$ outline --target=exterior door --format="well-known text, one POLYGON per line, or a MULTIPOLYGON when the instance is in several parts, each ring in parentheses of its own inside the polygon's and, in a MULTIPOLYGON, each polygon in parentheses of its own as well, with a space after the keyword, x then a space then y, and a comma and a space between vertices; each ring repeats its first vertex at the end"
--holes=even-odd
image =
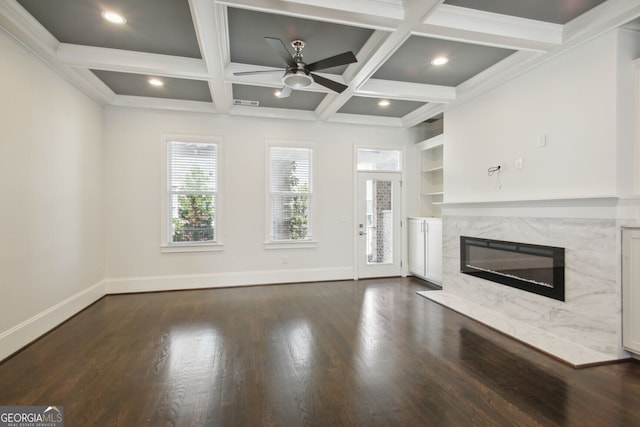
POLYGON ((358 240, 358 278, 401 276, 401 217, 401 183, 400 174, 392 173, 382 173, 358 172, 358 192, 357 196, 358 220, 356 231, 358 240))

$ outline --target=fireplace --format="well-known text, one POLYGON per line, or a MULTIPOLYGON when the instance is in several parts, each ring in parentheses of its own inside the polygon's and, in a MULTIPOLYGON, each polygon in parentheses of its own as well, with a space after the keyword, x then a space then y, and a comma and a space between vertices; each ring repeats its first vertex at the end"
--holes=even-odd
POLYGON ((474 276, 565 302, 564 265, 564 248, 461 236, 460 241, 460 268, 462 273, 474 276))

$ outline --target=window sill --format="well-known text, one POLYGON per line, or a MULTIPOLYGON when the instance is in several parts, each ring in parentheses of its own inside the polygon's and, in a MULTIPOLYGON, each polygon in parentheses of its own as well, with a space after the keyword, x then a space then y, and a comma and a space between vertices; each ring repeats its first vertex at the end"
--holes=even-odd
POLYGON ((303 241, 298 241, 264 242, 264 249, 270 250, 279 249, 310 249, 318 247, 318 242, 313 240, 307 240, 303 241))
POLYGON ((200 252, 212 252, 223 251, 224 247, 223 243, 208 243, 202 244, 194 243, 192 244, 169 244, 161 245, 160 250, 163 253, 177 253, 200 252))

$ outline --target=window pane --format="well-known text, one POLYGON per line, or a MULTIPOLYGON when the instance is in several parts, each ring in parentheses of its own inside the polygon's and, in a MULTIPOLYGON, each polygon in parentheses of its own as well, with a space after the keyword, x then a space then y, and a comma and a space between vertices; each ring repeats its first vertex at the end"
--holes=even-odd
POLYGON ((362 149, 357 149, 357 169, 361 171, 400 171, 401 152, 397 150, 384 150, 362 149))
POLYGON ((311 187, 312 165, 312 150, 308 148, 272 147, 270 149, 271 192, 297 192, 308 193, 312 191, 311 187))
POLYGON ((172 237, 172 242, 192 242, 215 241, 216 239, 214 224, 215 214, 215 195, 191 194, 188 195, 173 195, 172 200, 172 226, 173 230, 172 237))
POLYGON ((170 142, 169 147, 170 175, 170 189, 174 191, 211 191, 215 192, 217 189, 217 170, 216 152, 217 146, 213 144, 198 143, 170 142))
POLYGON ((307 240, 311 239, 311 216, 313 152, 312 148, 298 147, 269 147, 270 189, 271 214, 270 240, 275 241, 307 240))
POLYGON ((167 144, 168 154, 168 180, 169 218, 167 240, 174 243, 185 242, 216 242, 217 156, 217 145, 210 143, 199 143, 172 141, 167 144))
POLYGON ((271 202, 272 240, 302 240, 311 238, 310 209, 311 204, 310 196, 306 195, 272 195, 271 202))
POLYGON ((393 198, 393 185, 391 181, 385 180, 366 180, 366 235, 367 243, 366 247, 367 259, 367 264, 386 264, 393 263, 393 208, 392 204, 393 198))

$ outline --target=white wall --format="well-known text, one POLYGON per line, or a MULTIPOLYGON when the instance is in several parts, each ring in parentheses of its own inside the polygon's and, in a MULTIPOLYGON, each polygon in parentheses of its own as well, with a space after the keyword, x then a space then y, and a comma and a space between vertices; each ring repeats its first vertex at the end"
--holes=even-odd
POLYGON ((353 144, 391 144, 412 149, 415 141, 412 131, 392 128, 381 128, 335 124, 118 109, 106 109, 107 192, 107 263, 108 291, 114 292, 286 281, 353 278, 353 144), (164 167, 161 160, 165 134, 213 135, 222 139, 223 155, 221 238, 225 251, 193 253, 160 253, 162 172, 164 167), (265 138, 312 141, 316 144, 317 180, 315 188, 316 210, 314 221, 314 234, 319 243, 317 248, 290 250, 268 250, 264 248, 265 234, 265 138), (287 255, 288 263, 283 265, 283 255, 287 255))
POLYGON ((103 277, 104 243, 103 214, 103 110, 4 33, 0 32, 0 144, 0 359, 7 356, 102 295, 100 288, 103 277))
POLYGON ((640 55, 640 39, 635 32, 616 30, 588 42, 543 64, 530 72, 447 113, 445 120, 445 202, 456 203, 444 206, 444 294, 457 296, 489 311, 480 316, 475 307, 461 312, 478 319, 483 316, 491 326, 566 360, 612 360, 626 356, 621 345, 620 225, 638 223, 638 202, 600 196, 628 196, 638 189, 634 169, 639 161, 634 157, 636 124, 634 59, 640 55), (460 235, 564 247, 566 301, 560 302, 460 273, 460 235), (487 167, 503 165, 500 177, 502 188, 498 188, 498 176, 487 177, 487 167), (536 143, 540 135, 547 135, 547 145, 540 149, 536 143), (517 171, 514 161, 522 157, 523 168, 517 171), (628 205, 636 209, 622 209, 628 205))
POLYGON ((633 32, 613 31, 547 62, 530 72, 447 113, 445 123, 445 202, 568 198, 626 194, 631 192, 631 167, 629 161, 629 147, 634 142, 629 130, 628 108, 633 108, 632 57, 638 50, 638 37, 633 32), (497 175, 487 177, 487 168, 502 164, 501 176, 502 188, 498 190, 497 175), (537 148, 538 138, 545 134, 548 146, 537 148), (522 158, 523 168, 516 171, 515 160, 522 158))
POLYGON ((617 106, 616 113, 618 121, 618 194, 623 195, 640 195, 640 179, 638 173, 640 166, 640 154, 637 129, 640 123, 637 106, 639 98, 637 94, 638 78, 638 71, 634 63, 640 56, 640 31, 620 30, 618 34, 617 65, 617 106))

